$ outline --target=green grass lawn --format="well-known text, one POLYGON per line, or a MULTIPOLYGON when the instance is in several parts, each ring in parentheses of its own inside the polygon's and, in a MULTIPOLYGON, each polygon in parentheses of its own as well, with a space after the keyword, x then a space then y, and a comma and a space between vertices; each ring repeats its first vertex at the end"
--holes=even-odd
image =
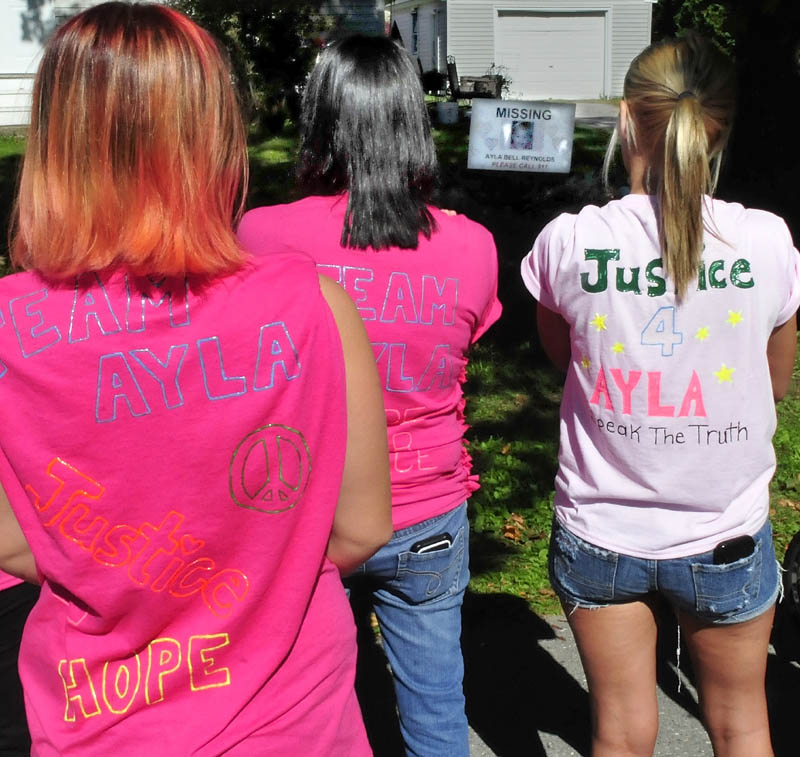
MULTIPOLYGON (((558 411, 562 379, 549 367, 536 342, 533 303, 519 281, 518 264, 542 226, 560 212, 577 209, 588 202, 604 202, 597 180, 608 134, 594 129, 575 129, 573 171, 569 176, 473 171, 466 168, 468 126, 462 123, 434 130, 442 168, 441 203, 484 223, 494 234, 498 249, 500 278, 499 287, 505 315, 474 349, 468 371, 467 414, 471 455, 483 485, 469 502, 472 525, 471 588, 478 593, 509 593, 524 598, 536 613, 545 614, 559 610, 547 578, 547 554, 558 443, 558 411)), ((772 514, 778 555, 782 555, 793 534, 800 529, 800 416, 800 365, 790 394, 778 407, 779 425, 774 441, 779 465, 772 486, 772 514)), ((290 201, 299 197, 293 181, 297 134, 289 126, 280 136, 251 139, 251 187, 247 206, 290 201)), ((23 144, 18 138, 0 136, 0 213, 7 214, 23 144)))
POLYGON ((9 156, 17 156, 23 153, 25 146, 25 141, 22 137, 10 135, 0 135, 0 159, 9 156))

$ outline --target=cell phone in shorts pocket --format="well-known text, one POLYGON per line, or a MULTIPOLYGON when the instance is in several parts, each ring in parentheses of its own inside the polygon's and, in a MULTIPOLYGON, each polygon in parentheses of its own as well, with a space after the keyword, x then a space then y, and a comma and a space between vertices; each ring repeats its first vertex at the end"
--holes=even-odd
POLYGON ((713 552, 713 564, 730 564, 753 554, 755 547, 755 542, 752 536, 748 535, 744 535, 723 541, 716 546, 713 552))
POLYGON ((409 552, 420 554, 444 550, 450 548, 453 542, 453 537, 448 532, 444 532, 419 541, 413 544, 410 549, 409 552))

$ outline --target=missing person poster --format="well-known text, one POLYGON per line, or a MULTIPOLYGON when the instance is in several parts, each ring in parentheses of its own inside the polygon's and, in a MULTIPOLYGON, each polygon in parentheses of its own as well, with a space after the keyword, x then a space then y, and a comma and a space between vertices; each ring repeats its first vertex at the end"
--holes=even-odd
POLYGON ((536 172, 569 173, 571 165, 575 111, 575 103, 559 103, 498 100, 473 100, 468 155, 468 168, 536 172))

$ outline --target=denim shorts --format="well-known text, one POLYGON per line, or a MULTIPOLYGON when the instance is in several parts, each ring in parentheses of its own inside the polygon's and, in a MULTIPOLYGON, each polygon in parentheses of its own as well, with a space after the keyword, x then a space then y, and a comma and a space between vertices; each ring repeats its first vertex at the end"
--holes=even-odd
POLYGON ((648 594, 657 593, 678 610, 711 624, 730 624, 743 622, 759 616, 771 607, 778 596, 781 580, 772 540, 772 530, 768 520, 753 537, 755 542, 754 553, 728 564, 714 564, 712 551, 688 557, 669 559, 644 559, 621 554, 592 545, 576 536, 554 519, 550 544, 549 565, 551 583, 562 602, 568 607, 597 608, 639 600, 648 594))

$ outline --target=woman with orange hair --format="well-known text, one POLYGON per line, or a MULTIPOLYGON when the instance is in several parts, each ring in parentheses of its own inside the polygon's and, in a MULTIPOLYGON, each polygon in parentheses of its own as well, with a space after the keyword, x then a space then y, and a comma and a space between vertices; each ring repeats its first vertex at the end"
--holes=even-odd
POLYGON ((11 255, 20 272, 0 280, 0 568, 43 587, 23 634, 20 665, 35 754, 159 752, 165 754, 370 754, 354 693, 355 637, 353 620, 338 576, 367 559, 391 534, 386 437, 374 359, 357 312, 342 290, 317 274, 311 261, 287 249, 253 261, 239 245, 232 230, 240 214, 247 167, 245 136, 227 64, 210 36, 179 13, 159 5, 114 3, 99 5, 68 20, 49 41, 35 82, 32 121, 14 221, 11 255))

